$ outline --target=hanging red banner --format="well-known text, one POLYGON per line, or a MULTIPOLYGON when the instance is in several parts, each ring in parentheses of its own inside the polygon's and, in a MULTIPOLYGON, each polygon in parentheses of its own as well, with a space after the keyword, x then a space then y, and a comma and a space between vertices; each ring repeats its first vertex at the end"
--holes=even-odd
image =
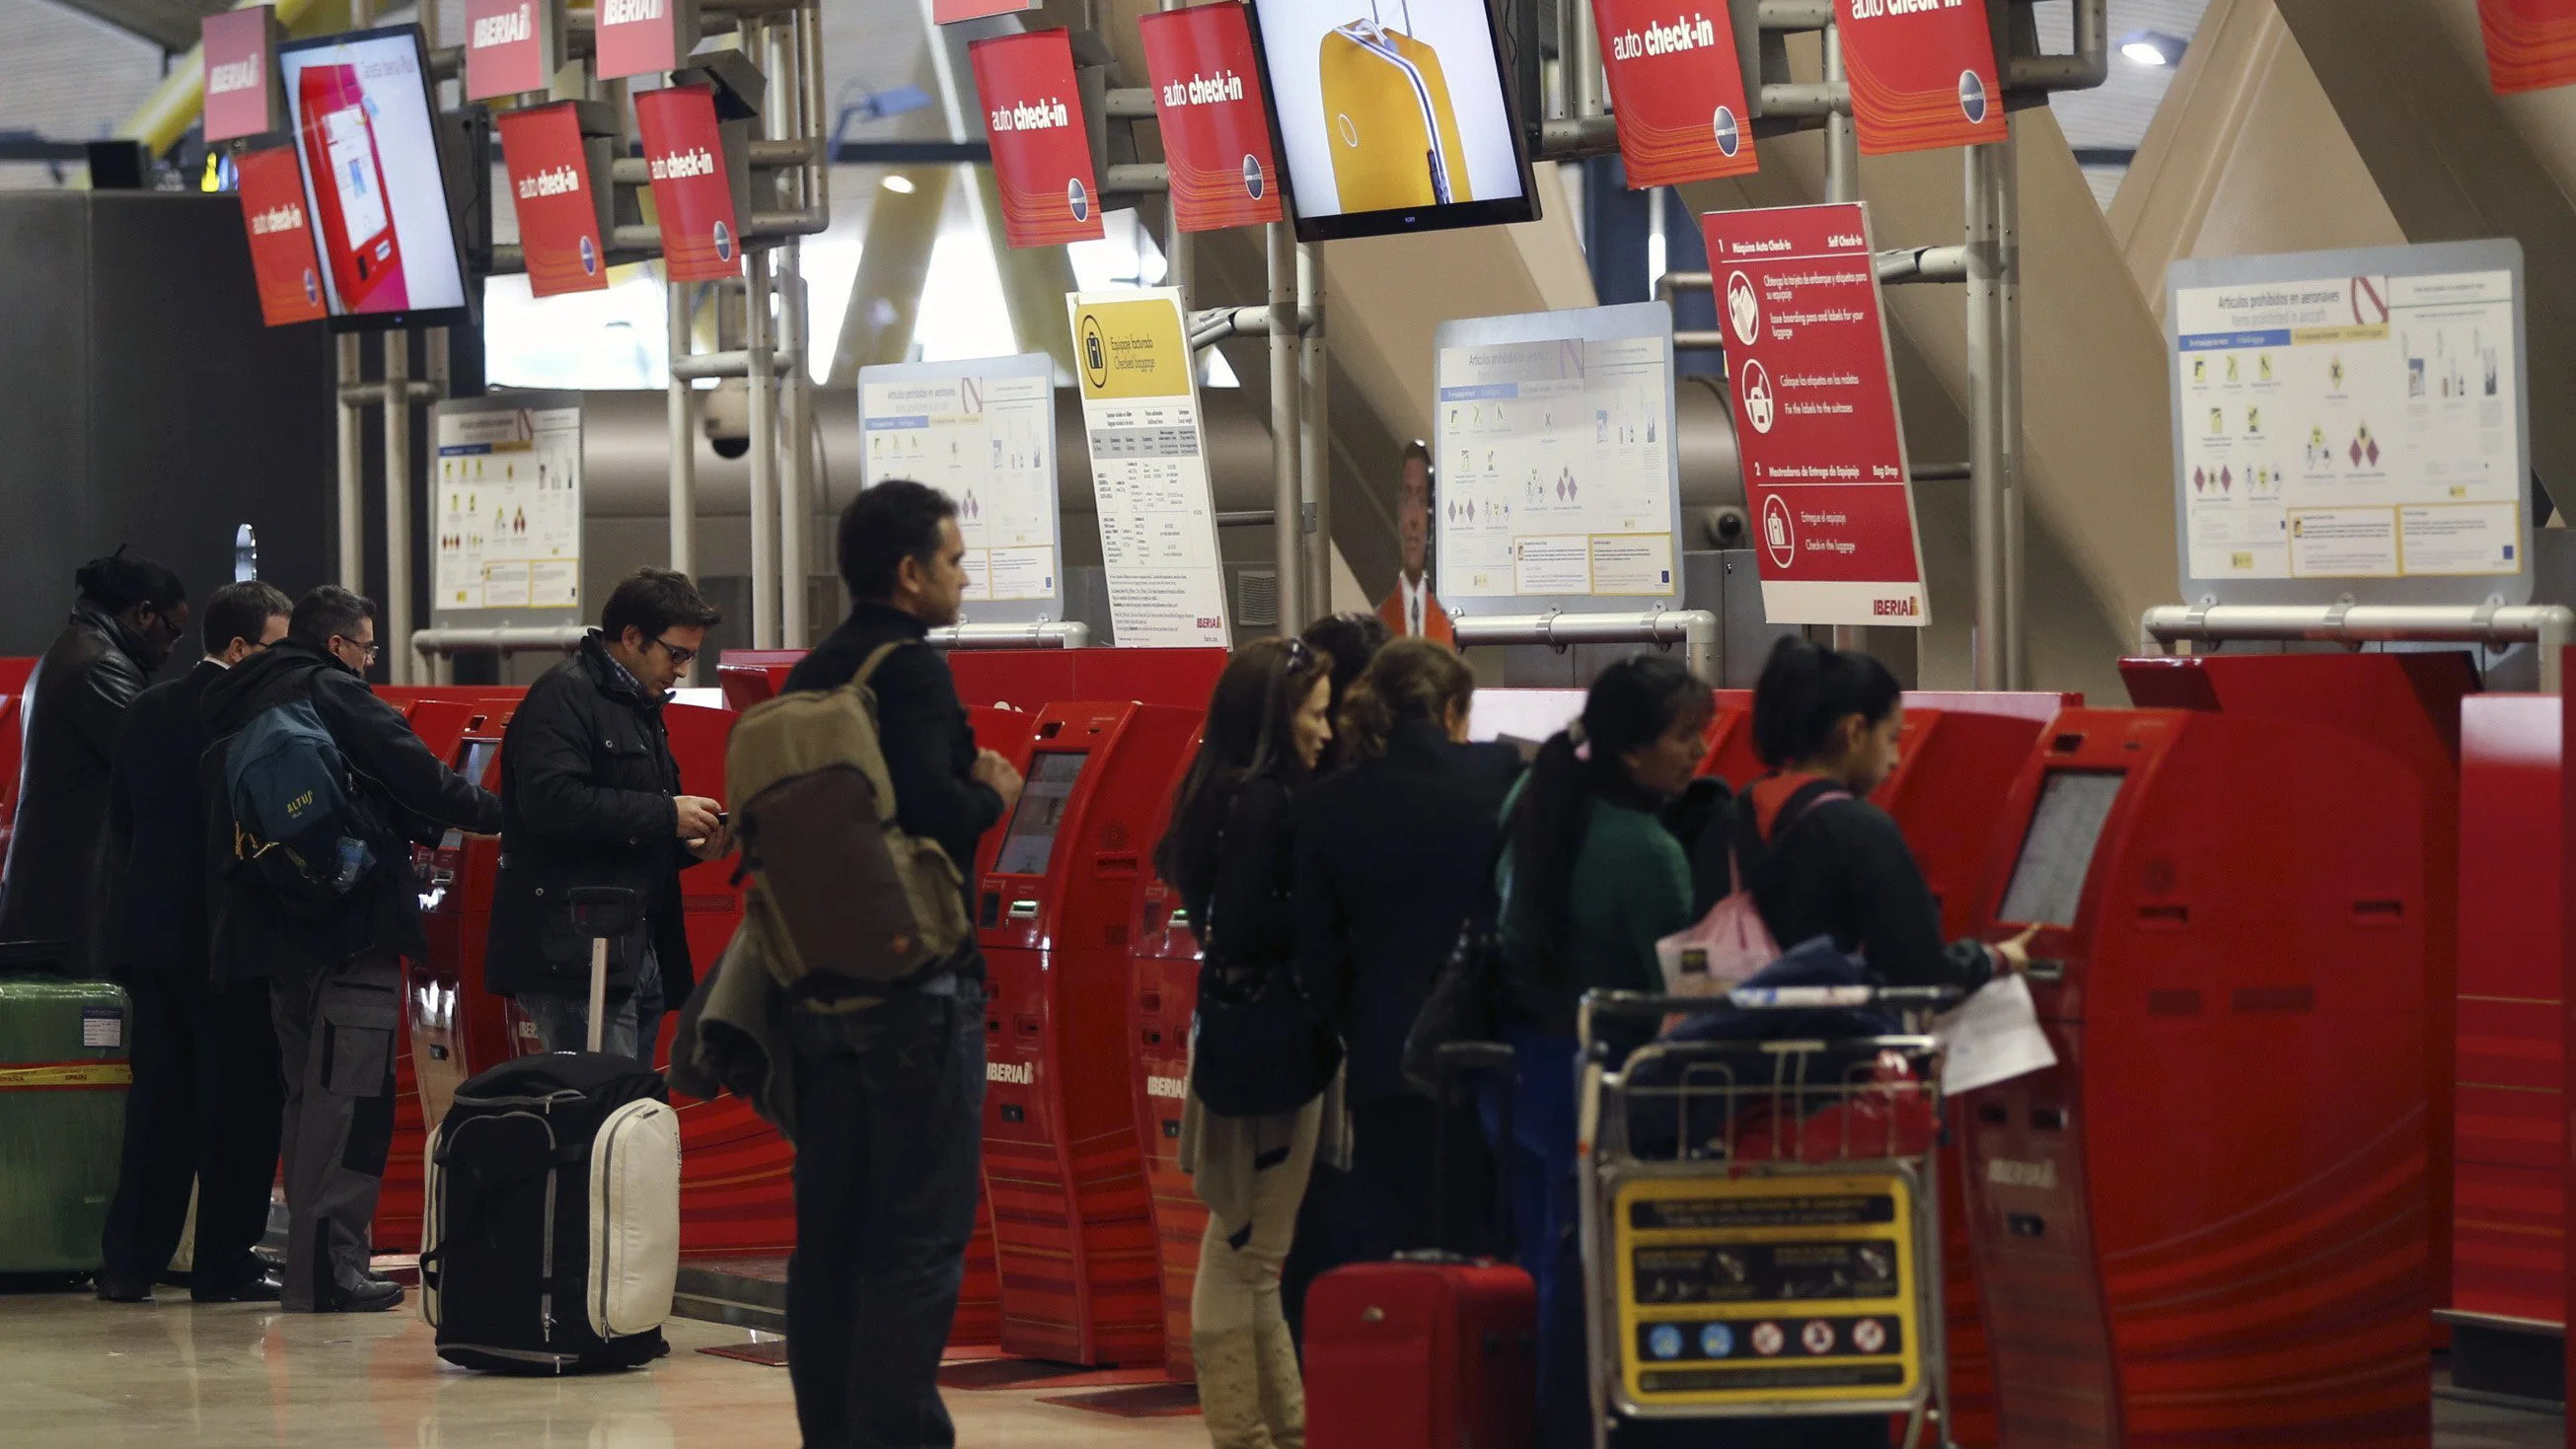
POLYGON ((2576 82, 2576 0, 2479 0, 2479 10, 2492 87, 2500 95, 2557 87, 2576 82))
POLYGON ((1950 0, 1836 0, 1859 147, 1863 154, 1876 155, 1998 142, 2008 135, 1987 5, 1950 0))
POLYGON ((1591 0, 1628 188, 1635 189, 1751 174, 1758 169, 1741 58, 1725 6, 1713 17, 1667 0, 1591 0))
POLYGON ((740 276, 742 267, 735 199, 710 85, 669 86, 633 97, 663 248, 666 280, 676 281, 720 280, 740 276))
POLYGON ((568 102, 504 112, 498 120, 531 293, 539 297, 607 288, 601 204, 576 103, 568 102))
POLYGON ((1882 305, 1864 206, 1850 203, 1710 213, 1703 219, 1710 271, 1716 289, 1744 482, 1767 619, 1773 623, 1924 626, 1930 622, 1882 305))
POLYGON ((322 319, 327 313, 320 277, 318 252, 308 217, 300 164, 293 145, 244 152, 237 157, 238 194, 244 216, 255 281, 264 324, 275 326, 322 319))
POLYGON ((1052 29, 986 38, 969 44, 970 56, 983 106, 1008 245, 1018 249, 1102 238, 1104 233, 1087 127, 1083 116, 1068 31, 1052 29))
POLYGON ((203 70, 203 139, 210 143, 286 130, 283 92, 275 68, 275 47, 281 33, 271 6, 262 5, 206 16, 201 25, 201 54, 203 70))
POLYGON ((1181 10, 1148 13, 1141 18, 1141 37, 1168 170, 1174 215, 1181 230, 1192 232, 1280 221, 1284 214, 1272 144, 1268 105, 1254 51, 1246 7, 1237 3, 1214 3, 1181 10))

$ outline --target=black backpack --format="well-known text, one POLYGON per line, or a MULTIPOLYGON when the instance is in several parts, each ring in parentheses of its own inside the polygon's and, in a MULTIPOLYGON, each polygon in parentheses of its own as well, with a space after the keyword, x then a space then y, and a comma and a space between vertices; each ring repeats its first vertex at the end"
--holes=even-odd
POLYGON ((464 1082, 428 1145, 421 1304, 442 1358, 465 1367, 501 1373, 555 1375, 639 1366, 667 1352, 660 1329, 669 1313, 678 1258, 679 1127, 661 1076, 622 1056, 566 1052, 507 1061, 464 1082))

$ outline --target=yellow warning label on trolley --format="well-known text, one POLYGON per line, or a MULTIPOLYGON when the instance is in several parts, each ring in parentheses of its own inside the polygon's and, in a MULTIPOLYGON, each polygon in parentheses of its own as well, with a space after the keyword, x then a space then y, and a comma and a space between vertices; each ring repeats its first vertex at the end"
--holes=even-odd
POLYGON ((124 1062, 76 1062, 0 1067, 0 1090, 102 1088, 129 1086, 132 1081, 131 1066, 124 1062))
POLYGON ((1922 1381, 1912 1183, 1902 1173, 1863 1173, 1712 1180, 1634 1179, 1618 1186, 1614 1199, 1621 1376, 1631 1401, 1641 1407, 1702 1407, 1769 1402, 1863 1401, 1901 1405, 1916 1396, 1922 1381))

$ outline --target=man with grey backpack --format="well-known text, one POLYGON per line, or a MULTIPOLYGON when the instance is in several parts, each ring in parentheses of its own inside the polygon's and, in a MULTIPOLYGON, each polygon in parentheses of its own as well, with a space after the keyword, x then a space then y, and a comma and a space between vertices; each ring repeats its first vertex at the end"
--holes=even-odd
MULTIPOLYGON (((935 1381, 958 1298, 977 1194, 984 1075, 983 964, 969 930, 958 943, 881 988, 834 992, 817 969, 792 1015, 798 1241, 788 1281, 789 1371, 807 1449, 952 1443, 954 1434, 935 1381)), ((978 750, 943 657, 925 641, 929 630, 956 622, 964 585, 963 546, 952 501, 921 483, 893 480, 865 489, 841 516, 839 566, 854 603, 848 619, 789 675, 788 694, 838 690, 865 675, 882 766, 860 788, 875 798, 879 778, 895 797, 888 847, 906 852, 892 867, 914 891, 913 916, 957 919, 917 897, 923 855, 936 848, 959 878, 959 911, 979 840, 1018 800, 1022 779, 999 754, 978 750)), ((765 877, 755 791, 731 784, 748 866, 765 877)), ((787 892, 793 881, 761 882, 787 892)))
POLYGON ((370 1229, 392 1136, 401 957, 427 955, 407 845, 433 843, 447 827, 490 835, 501 827, 500 802, 440 763, 391 706, 373 696, 363 672, 377 657, 374 603, 344 589, 324 585, 295 604, 286 638, 208 685, 201 712, 213 743, 198 762, 207 805, 212 973, 221 982, 267 979, 286 1087, 281 1149, 290 1223, 282 1306, 291 1311, 383 1311, 402 1303, 402 1288, 370 1273, 370 1229))

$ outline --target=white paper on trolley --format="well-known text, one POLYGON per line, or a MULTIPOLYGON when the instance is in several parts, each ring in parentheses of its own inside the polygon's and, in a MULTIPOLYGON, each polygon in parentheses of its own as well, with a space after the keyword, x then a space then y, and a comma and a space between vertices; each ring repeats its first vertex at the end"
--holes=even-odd
POLYGON ((581 607, 582 417, 577 393, 543 392, 444 401, 435 408, 432 602, 435 613, 482 610, 577 611, 581 607))
POLYGON ((1226 646, 1231 636, 1192 350, 1178 289, 1157 288, 1067 295, 1075 351, 1116 646, 1226 646))
POLYGON ((1054 452, 1054 363, 1045 353, 1010 357, 868 366, 859 371, 863 487, 899 477, 935 486, 955 503, 965 551, 964 620, 969 623, 1046 621, 1062 616, 1057 459, 1054 452))
POLYGON ((2055 1066, 2057 1059, 2038 1018, 2026 976, 2015 974, 1995 978, 1952 1011, 1937 1018, 1934 1032, 1944 1046, 1943 1095, 1956 1095, 2055 1066))

